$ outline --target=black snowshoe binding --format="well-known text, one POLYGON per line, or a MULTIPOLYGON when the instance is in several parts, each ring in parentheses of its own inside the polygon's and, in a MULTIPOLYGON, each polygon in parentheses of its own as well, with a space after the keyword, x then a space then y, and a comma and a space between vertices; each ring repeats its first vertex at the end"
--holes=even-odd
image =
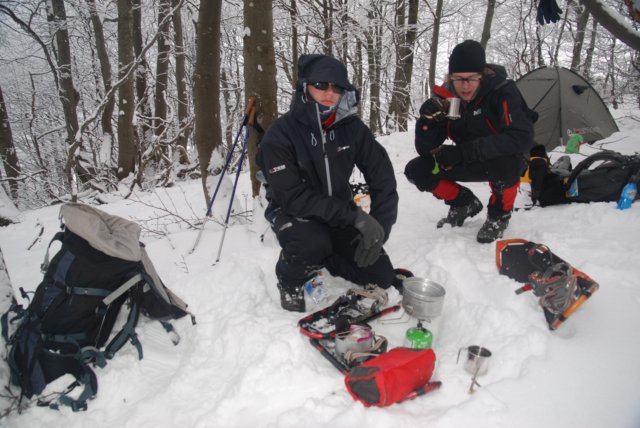
POLYGON ((336 336, 348 331, 354 326, 367 326, 367 322, 400 309, 400 305, 385 307, 388 302, 388 297, 385 290, 376 286, 368 286, 364 288, 352 288, 342 295, 331 305, 301 319, 298 323, 301 333, 309 338, 311 344, 333 365, 345 374, 350 368, 386 351, 387 343, 386 339, 382 337, 375 337, 373 344, 366 352, 356 353, 350 353, 340 356, 336 350, 336 336))
POLYGON ((508 226, 511 215, 510 214, 507 214, 493 218, 489 216, 481 228, 478 232, 477 237, 477 241, 480 243, 489 243, 493 242, 498 239, 502 238, 503 235, 508 226))
POLYGON ((438 221, 437 228, 442 228, 445 224, 449 224, 453 227, 458 227, 462 226, 465 220, 476 215, 482 210, 483 206, 479 199, 466 187, 461 187, 458 195, 455 200, 447 203, 450 205, 448 216, 438 221))
POLYGON ((496 263, 500 273, 525 284, 515 291, 518 295, 526 291, 532 291, 538 297, 548 325, 551 330, 555 330, 568 318, 589 298, 598 290, 599 286, 596 282, 583 272, 575 268, 551 252, 547 246, 522 239, 501 240, 496 243, 496 263))

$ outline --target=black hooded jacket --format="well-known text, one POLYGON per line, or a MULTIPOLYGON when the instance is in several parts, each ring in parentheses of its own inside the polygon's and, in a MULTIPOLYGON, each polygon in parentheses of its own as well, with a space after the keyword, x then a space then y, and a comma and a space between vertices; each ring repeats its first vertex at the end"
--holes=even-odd
POLYGON ((533 145, 533 123, 538 115, 527 107, 515 83, 506 79, 506 73, 503 67, 489 64, 476 97, 468 103, 461 103, 460 118, 456 120, 449 119, 436 123, 427 122, 422 117, 418 119, 416 126, 415 144, 417 152, 424 157, 431 156, 430 151, 439 146, 448 138, 455 142, 466 154, 465 159, 473 161, 485 161, 504 156, 527 154, 533 145))
POLYGON ((398 197, 394 171, 386 150, 377 142, 369 129, 356 114, 357 96, 355 91, 345 91, 336 110, 336 119, 326 130, 322 129, 320 112, 321 106, 306 95, 304 91, 306 85, 303 81, 296 92, 290 110, 271 125, 261 141, 258 156, 258 163, 262 169, 268 185, 267 197, 270 203, 266 214, 268 218, 281 212, 291 216, 319 221, 333 227, 343 227, 354 224, 357 211, 349 182, 354 166, 358 167, 370 189, 371 203, 370 213, 383 226, 387 239, 397 216, 398 197))

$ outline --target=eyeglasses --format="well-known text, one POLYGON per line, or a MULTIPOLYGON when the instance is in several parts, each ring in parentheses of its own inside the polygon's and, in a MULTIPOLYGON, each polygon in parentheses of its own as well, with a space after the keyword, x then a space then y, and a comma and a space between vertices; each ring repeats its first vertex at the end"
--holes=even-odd
POLYGON ((316 82, 311 84, 315 89, 322 91, 327 91, 330 87, 332 91, 332 92, 339 95, 344 94, 345 90, 344 88, 333 83, 325 82, 316 82))
POLYGON ((481 81, 482 80, 482 76, 476 76, 465 78, 456 76, 452 76, 451 78, 450 76, 450 81, 454 83, 477 83, 481 81))

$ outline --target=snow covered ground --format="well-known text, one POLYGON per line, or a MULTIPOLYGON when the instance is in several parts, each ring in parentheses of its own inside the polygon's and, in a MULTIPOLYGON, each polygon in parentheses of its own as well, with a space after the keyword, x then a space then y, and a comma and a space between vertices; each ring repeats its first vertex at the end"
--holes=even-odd
MULTIPOLYGON (((139 361, 134 347, 126 345, 104 369, 97 369, 99 391, 86 412, 56 411, 31 405, 25 412, 0 418, 0 426, 21 427, 53 426, 200 427, 453 427, 593 427, 632 428, 640 426, 640 279, 640 204, 621 212, 614 203, 578 204, 517 211, 504 238, 523 238, 548 245, 554 252, 598 281, 601 289, 555 332, 549 331, 533 294, 514 295, 520 284, 496 272, 495 245, 478 244, 474 238, 487 212, 467 221, 463 227, 436 229, 435 222, 446 214, 447 207, 428 194, 421 194, 403 178, 404 165, 415 155, 411 132, 381 138, 396 168, 400 198, 399 217, 386 247, 394 264, 444 284, 446 291, 443 314, 430 325, 435 334, 434 349, 438 359, 434 379, 443 381, 442 389, 411 401, 385 408, 365 408, 349 396, 342 377, 295 328, 300 315, 281 310, 273 267, 280 248, 262 217, 259 204, 251 202, 248 175, 242 174, 237 197, 241 209, 255 209, 253 222, 234 217, 227 232, 220 260, 215 266, 231 179, 214 207, 216 221, 207 222, 201 241, 191 254, 198 231, 166 215, 166 209, 193 223, 204 214, 200 181, 178 183, 174 188, 136 194, 129 201, 115 197, 100 209, 140 222, 146 230, 142 239, 164 282, 188 303, 198 322, 194 327, 187 318, 174 323, 183 339, 175 348, 159 324, 142 319, 138 329, 146 357, 139 361), (482 386, 469 395, 470 376, 455 359, 460 348, 478 344, 492 350, 489 372, 477 380, 482 386)), ((34 289, 42 278, 38 269, 50 238, 58 229, 58 206, 20 213, 19 223, 0 229, 0 244, 14 288, 34 289)), ((640 151, 640 114, 617 118, 622 131, 572 156, 573 164, 601 147, 631 153, 640 151)), ((401 345, 405 330, 416 323, 396 314, 372 323, 376 333, 388 338, 392 347, 401 345)), ((336 295, 349 287, 344 280, 329 277, 325 281, 336 295)), ((487 184, 470 185, 485 203, 489 195, 487 184)), ((530 201, 523 185, 516 205, 523 206, 530 201)), ((5 389, 0 395, 0 410, 8 407, 10 402, 5 389)), ((66 376, 49 387, 59 390, 71 382, 66 376)), ((7 366, 1 363, 0 378, 7 385, 7 366)), ((402 299, 395 292, 391 300, 402 299)))

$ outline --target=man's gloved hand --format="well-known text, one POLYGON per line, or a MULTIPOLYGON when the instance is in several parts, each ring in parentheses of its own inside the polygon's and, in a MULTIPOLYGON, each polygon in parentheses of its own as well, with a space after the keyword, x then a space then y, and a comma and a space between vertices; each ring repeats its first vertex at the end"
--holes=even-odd
POLYGON ((371 216, 361 209, 358 209, 354 227, 359 231, 361 235, 355 238, 354 241, 359 241, 354 256, 354 260, 358 267, 366 267, 371 265, 377 261, 384 242, 385 233, 383 228, 375 218, 371 216))
POLYGON ((537 19, 540 25, 544 25, 545 23, 556 22, 561 18, 562 11, 557 4, 556 0, 540 0, 537 9, 537 19))
POLYGON ((446 107, 445 103, 445 99, 438 97, 433 97, 426 100, 422 105, 419 110, 421 118, 429 122, 439 122, 445 120, 447 117, 446 107))
POLYGON ((432 151, 432 153, 434 156, 441 169, 446 170, 444 171, 450 170, 454 166, 458 164, 463 162, 463 156, 462 152, 458 146, 450 145, 442 145, 432 151))

